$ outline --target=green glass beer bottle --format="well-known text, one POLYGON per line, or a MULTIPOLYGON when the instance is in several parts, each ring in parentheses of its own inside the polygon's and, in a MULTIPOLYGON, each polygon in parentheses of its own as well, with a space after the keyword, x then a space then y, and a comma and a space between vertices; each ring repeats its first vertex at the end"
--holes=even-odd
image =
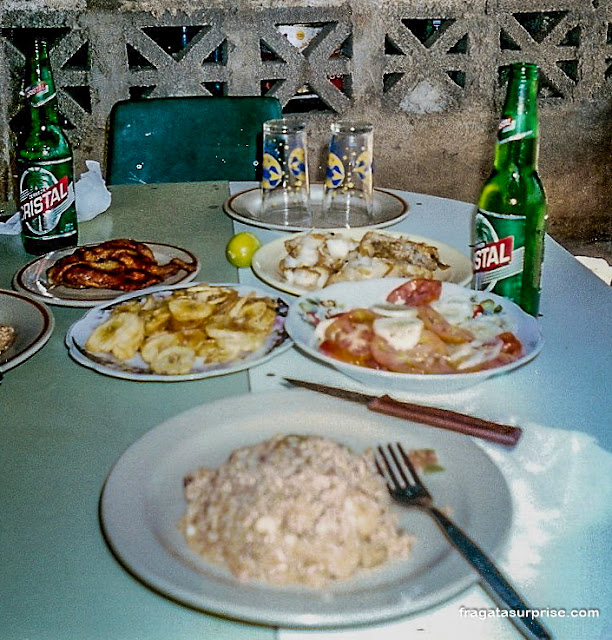
POLYGON ((23 94, 28 108, 30 125, 17 151, 18 186, 22 227, 22 238, 26 252, 36 255, 77 244, 78 234, 74 184, 72 151, 68 140, 60 126, 56 93, 46 43, 43 39, 35 38, 32 53, 27 59, 23 94))
POLYGON ((538 98, 538 67, 534 64, 516 63, 511 65, 506 98, 498 129, 493 169, 480 194, 473 218, 472 232, 473 283, 475 289, 488 291, 509 298, 531 315, 537 316, 539 308, 541 274, 547 218, 546 196, 537 171, 539 139, 538 98))

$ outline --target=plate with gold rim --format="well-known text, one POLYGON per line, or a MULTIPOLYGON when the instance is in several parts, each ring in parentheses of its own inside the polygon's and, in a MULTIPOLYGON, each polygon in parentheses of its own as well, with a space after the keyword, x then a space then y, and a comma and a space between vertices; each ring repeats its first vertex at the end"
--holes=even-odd
POLYGON ((95 353, 87 349, 87 342, 94 330, 110 318, 117 307, 134 302, 142 304, 147 301, 162 300, 181 290, 197 286, 198 283, 185 283, 169 287, 162 285, 123 295, 116 299, 88 310, 81 319, 71 325, 65 336, 65 344, 71 357, 78 363, 99 373, 113 377, 142 382, 177 382, 201 379, 234 373, 262 363, 278 355, 293 345, 284 328, 288 305, 282 298, 274 298, 259 288, 246 285, 234 284, 206 284, 205 286, 233 289, 242 297, 253 296, 260 298, 273 298, 276 304, 276 316, 272 327, 261 344, 256 350, 239 355, 225 362, 211 362, 202 357, 196 357, 192 369, 185 373, 170 374, 154 373, 138 352, 129 360, 120 360, 111 353, 95 353))
MULTIPOLYGON (((39 301, 50 305, 89 308, 114 299, 126 293, 120 290, 97 288, 72 288, 62 285, 57 286, 52 284, 47 277, 47 270, 64 256, 69 255, 75 251, 74 247, 48 253, 29 262, 19 269, 13 278, 13 287, 18 291, 24 292, 39 301)), ((169 263, 173 259, 178 259, 195 267, 191 272, 182 270, 160 283, 166 286, 183 283, 190 282, 197 277, 200 267, 197 257, 188 250, 164 243, 144 242, 152 251, 157 262, 162 265, 169 263)), ((93 243, 85 246, 95 246, 100 243, 93 243)))
MULTIPOLYGON (((313 214, 313 222, 310 226, 285 225, 262 219, 261 199, 259 187, 247 189, 231 196, 223 205, 225 213, 234 220, 246 224, 273 230, 286 231, 306 231, 312 228, 323 229, 332 228, 326 220, 322 212, 323 184, 311 184, 310 189, 310 204, 313 214)), ((383 228, 398 223, 408 215, 409 205, 403 198, 387 190, 375 188, 372 219, 367 228, 383 228)))
POLYGON ((19 365, 44 347, 50 338, 54 329, 55 321, 51 311, 43 304, 22 293, 0 289, 0 325, 6 325, 13 328, 15 337, 10 346, 0 353, 0 373, 3 373, 19 365))

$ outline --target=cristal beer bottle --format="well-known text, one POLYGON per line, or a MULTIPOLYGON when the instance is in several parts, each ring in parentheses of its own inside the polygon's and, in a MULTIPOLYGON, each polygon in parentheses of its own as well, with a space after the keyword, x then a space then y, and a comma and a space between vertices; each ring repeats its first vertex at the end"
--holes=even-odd
POLYGON ((33 45, 33 50, 26 63, 24 94, 30 118, 29 129, 19 145, 17 153, 18 185, 22 226, 22 238, 26 252, 36 255, 77 244, 78 235, 73 174, 73 162, 70 144, 59 124, 57 98, 46 43, 43 39, 35 38, 33 45))
POLYGON ((535 64, 517 63, 511 65, 507 93, 498 129, 493 170, 480 193, 472 224, 473 285, 475 289, 491 291, 512 300, 533 316, 537 316, 539 307, 541 274, 547 218, 545 193, 537 172, 539 129, 537 96, 538 90, 538 68, 535 64))

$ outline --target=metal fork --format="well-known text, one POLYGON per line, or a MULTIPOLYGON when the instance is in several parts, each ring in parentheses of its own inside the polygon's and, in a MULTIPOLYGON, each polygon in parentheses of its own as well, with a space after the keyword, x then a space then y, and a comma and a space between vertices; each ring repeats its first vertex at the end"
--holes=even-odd
POLYGON ((435 505, 432 496, 417 474, 416 470, 400 443, 396 443, 394 448, 392 444, 387 444, 388 456, 382 446, 378 446, 375 456, 375 463, 378 471, 385 480, 391 496, 403 505, 417 507, 427 512, 441 529, 447 538, 473 567, 482 579, 482 585, 500 608, 515 612, 514 616, 510 615, 509 618, 523 635, 530 640, 552 640, 552 636, 538 620, 530 615, 532 608, 528 606, 509 582, 495 566, 492 561, 478 545, 435 505))

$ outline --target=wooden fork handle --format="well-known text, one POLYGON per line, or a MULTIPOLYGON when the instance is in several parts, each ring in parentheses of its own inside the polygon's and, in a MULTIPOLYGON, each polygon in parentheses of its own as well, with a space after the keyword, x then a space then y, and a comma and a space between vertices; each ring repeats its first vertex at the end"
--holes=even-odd
POLYGON ((464 434, 473 436, 508 446, 515 446, 522 434, 521 428, 492 422, 475 417, 445 409, 415 404, 394 399, 387 395, 374 398, 366 404, 369 409, 376 412, 397 417, 464 434))
POLYGON ((451 520, 440 510, 433 506, 426 508, 448 539, 480 575, 482 585, 500 608, 510 611, 515 611, 515 616, 509 614, 509 618, 521 633, 530 640, 552 640, 552 636, 539 620, 528 614, 534 609, 527 604, 480 547, 473 541, 451 520))

